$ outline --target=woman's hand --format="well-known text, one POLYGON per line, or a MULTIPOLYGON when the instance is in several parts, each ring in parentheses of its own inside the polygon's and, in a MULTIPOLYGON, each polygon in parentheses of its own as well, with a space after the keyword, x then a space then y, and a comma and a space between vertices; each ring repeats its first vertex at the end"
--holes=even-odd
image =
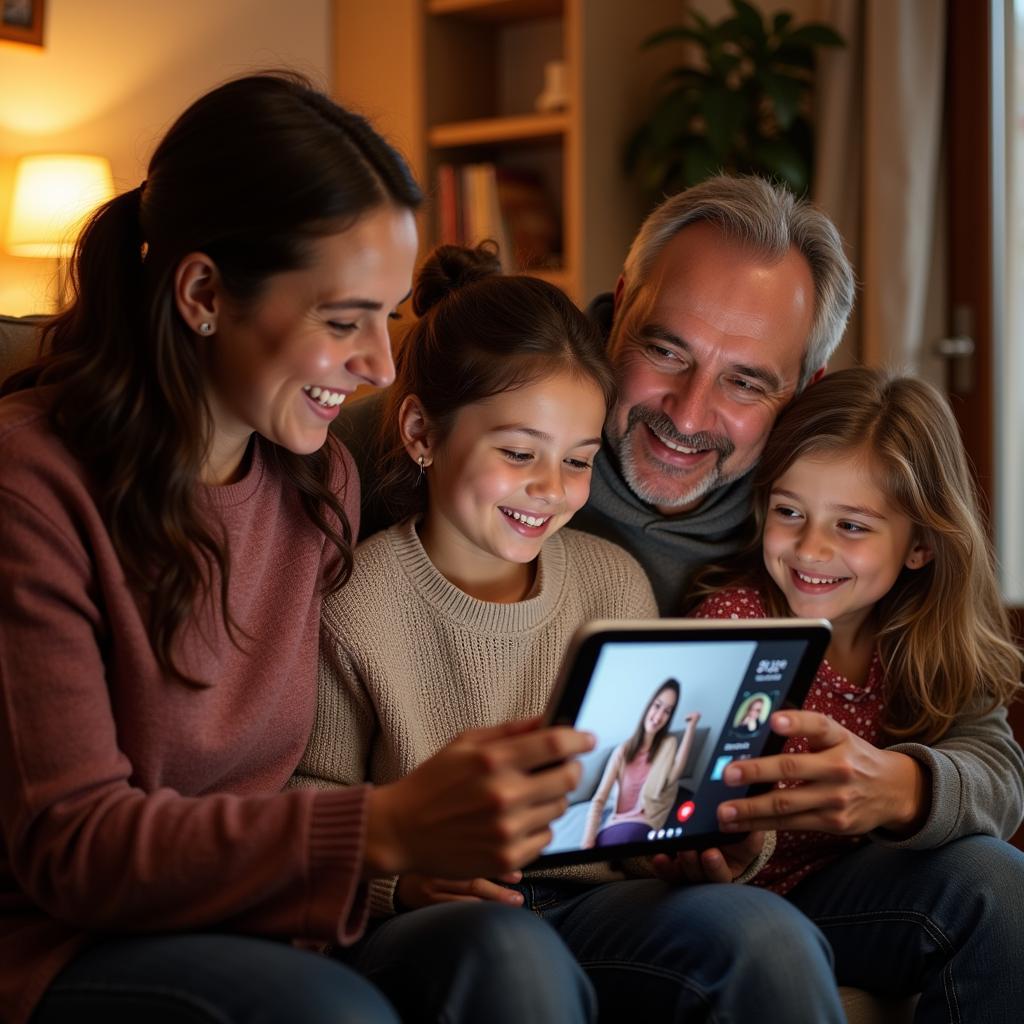
POLYGON ((721 848, 714 847, 703 850, 685 850, 672 854, 657 854, 652 859, 652 867, 656 875, 663 880, 672 883, 730 883, 746 871, 760 853, 764 843, 765 836, 763 832, 754 832, 738 842, 721 848))
MULTIPOLYGON (((411 873, 400 876, 394 897, 396 908, 413 909, 445 902, 492 900, 514 906, 522 906, 523 898, 520 893, 488 879, 476 878, 466 881, 437 878, 411 873)), ((522 872, 514 871, 501 876, 500 881, 516 883, 522 879, 522 872)))
POLYGON ((765 829, 818 831, 842 835, 859 835, 880 828, 909 836, 921 826, 929 811, 924 769, 917 761, 901 753, 879 749, 819 712, 788 711, 772 714, 770 721, 773 731, 784 736, 805 736, 811 752, 733 761, 725 770, 723 780, 730 785, 802 781, 804 785, 775 788, 765 794, 722 803, 718 809, 719 827, 725 832, 765 829))
POLYGON ((392 784, 376 787, 370 791, 364 878, 413 872, 440 877, 469 879, 500 876, 533 860, 551 840, 550 822, 566 810, 568 793, 578 784, 581 768, 572 758, 593 748, 594 736, 565 727, 540 728, 538 719, 466 732, 404 778, 392 784))

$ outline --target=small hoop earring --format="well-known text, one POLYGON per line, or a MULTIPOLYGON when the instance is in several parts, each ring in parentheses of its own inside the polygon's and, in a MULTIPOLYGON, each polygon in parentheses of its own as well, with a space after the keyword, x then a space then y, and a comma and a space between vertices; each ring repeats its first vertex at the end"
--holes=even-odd
POLYGON ((199 331, 202 335, 207 336, 211 335, 214 331, 213 323, 206 321, 200 323, 199 327, 199 331))

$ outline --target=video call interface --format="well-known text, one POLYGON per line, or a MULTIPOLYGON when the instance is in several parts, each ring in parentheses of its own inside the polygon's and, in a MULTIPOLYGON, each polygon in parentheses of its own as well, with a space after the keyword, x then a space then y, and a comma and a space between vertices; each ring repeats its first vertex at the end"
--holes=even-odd
MULTIPOLYGON (((717 831, 717 804, 740 793, 723 782, 724 769, 733 761, 760 756, 771 733, 767 718, 784 702, 807 645, 802 640, 732 640, 698 641, 604 642, 576 720, 577 727, 597 735, 596 748, 581 759, 583 770, 580 784, 570 797, 569 810, 553 825, 554 836, 544 854, 597 846, 681 838, 717 831), (663 743, 670 742, 673 766, 680 769, 671 798, 663 795, 656 808, 645 797, 645 771, 652 773, 650 758, 635 758, 623 781, 621 772, 607 797, 595 836, 591 803, 612 753, 637 734, 642 720, 648 729, 664 725, 663 743), (696 713, 694 740, 681 766, 674 755, 681 749, 690 717, 696 713)), ((664 795, 670 792, 668 785, 659 787, 664 795)))

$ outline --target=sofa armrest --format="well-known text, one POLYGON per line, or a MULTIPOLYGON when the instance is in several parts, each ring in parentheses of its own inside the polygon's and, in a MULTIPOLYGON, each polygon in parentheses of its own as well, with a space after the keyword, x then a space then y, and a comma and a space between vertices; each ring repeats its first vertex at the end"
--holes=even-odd
POLYGON ((0 315, 0 384, 13 373, 22 369, 32 363, 39 353, 39 329, 49 319, 44 316, 12 317, 0 315))

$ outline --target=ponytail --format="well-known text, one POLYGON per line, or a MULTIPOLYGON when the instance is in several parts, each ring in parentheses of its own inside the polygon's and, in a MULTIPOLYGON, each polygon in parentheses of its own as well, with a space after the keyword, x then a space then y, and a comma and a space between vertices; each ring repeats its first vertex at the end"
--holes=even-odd
MULTIPOLYGON (((415 210, 422 197, 403 160, 362 118, 336 105, 295 74, 264 74, 231 81, 196 101, 175 123, 154 152, 144 184, 111 200, 94 214, 76 246, 72 271, 74 303, 45 326, 42 358, 6 382, 5 393, 33 386, 48 386, 52 428, 89 473, 99 507, 128 582, 148 610, 148 630, 156 658, 167 674, 190 685, 206 685, 179 672, 174 659, 174 639, 218 574, 220 578, 219 609, 232 642, 240 643, 227 609, 230 555, 225 538, 196 508, 196 490, 213 431, 198 340, 178 312, 175 295, 176 269, 189 252, 203 252, 214 262, 232 300, 242 308, 258 300, 269 276, 308 266, 313 240, 345 230, 364 213, 388 204, 415 210)), ((298 455, 258 438, 266 462, 292 484, 308 516, 338 552, 323 583, 329 591, 342 585, 351 570, 353 535, 336 488, 334 441, 311 455, 298 455)))

